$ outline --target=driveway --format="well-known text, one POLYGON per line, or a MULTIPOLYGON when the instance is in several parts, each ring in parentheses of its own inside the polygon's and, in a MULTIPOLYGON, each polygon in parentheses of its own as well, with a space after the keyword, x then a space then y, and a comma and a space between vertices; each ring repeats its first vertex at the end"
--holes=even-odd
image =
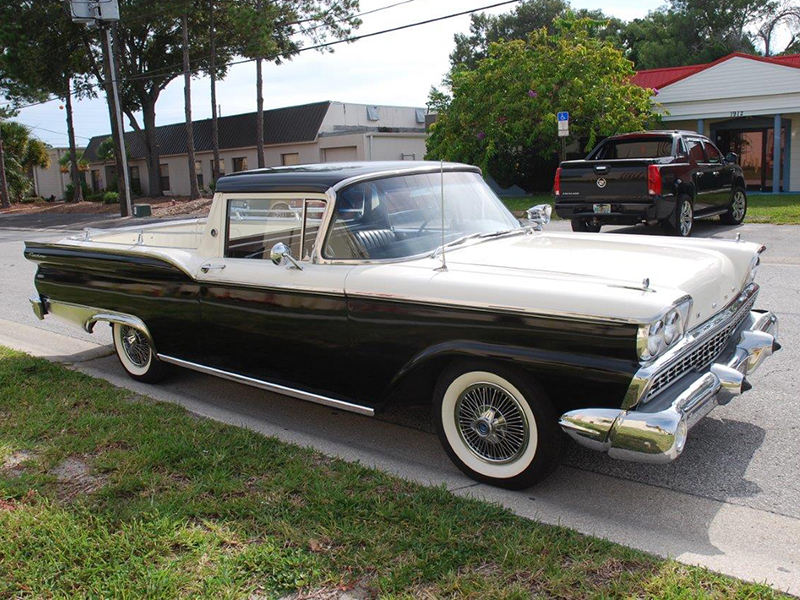
MULTIPOLYGON (((394 411, 373 420, 297 401, 183 370, 161 386, 148 387, 129 380, 111 354, 108 328, 99 326, 92 336, 50 319, 39 321, 32 315, 27 300, 33 291, 34 265, 22 259, 22 239, 53 240, 64 236, 68 228, 89 226, 84 222, 11 223, 0 217, 0 266, 5 278, 0 290, 0 342, 78 364, 82 370, 153 397, 181 404, 200 414, 250 428, 351 460, 359 460, 426 483, 443 484, 460 494, 475 494, 503 504, 521 515, 571 527, 661 555, 666 555, 745 578, 767 581, 800 595, 800 462, 800 404, 797 368, 800 350, 800 251, 795 244, 800 227, 748 224, 733 229, 710 223, 698 223, 696 235, 733 238, 739 232, 745 240, 763 243, 769 247, 757 280, 763 286, 758 305, 775 311, 781 319, 781 342, 785 348, 752 377, 753 390, 714 412, 691 432, 684 455, 675 463, 658 466, 619 462, 569 443, 564 466, 540 486, 518 493, 479 485, 463 476, 447 459, 432 431, 428 410, 423 407, 394 411)), ((625 233, 660 233, 656 230, 640 226, 608 229, 625 233)), ((569 223, 553 222, 549 229, 569 230, 569 223)))

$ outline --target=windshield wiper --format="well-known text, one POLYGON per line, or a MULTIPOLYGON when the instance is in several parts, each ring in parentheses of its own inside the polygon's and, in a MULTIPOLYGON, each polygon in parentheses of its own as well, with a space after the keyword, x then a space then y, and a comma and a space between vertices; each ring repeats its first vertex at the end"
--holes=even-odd
POLYGON ((520 228, 509 229, 486 233, 475 233, 463 236, 453 241, 437 247, 431 254, 431 258, 437 257, 442 251, 444 249, 456 246, 461 245, 470 240, 477 239, 481 240, 499 237, 505 235, 526 232, 529 228, 522 227, 520 228))

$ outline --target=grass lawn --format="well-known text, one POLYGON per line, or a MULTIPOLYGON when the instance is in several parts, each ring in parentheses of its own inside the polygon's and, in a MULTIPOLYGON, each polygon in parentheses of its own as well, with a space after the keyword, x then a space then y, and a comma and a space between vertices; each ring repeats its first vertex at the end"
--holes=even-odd
MULTIPOLYGON (((748 210, 745 223, 794 224, 800 224, 800 194, 749 194, 748 199, 748 210)), ((522 211, 535 205, 544 203, 553 204, 553 199, 550 194, 517 197, 502 197, 501 199, 511 211, 522 211)), ((553 211, 552 219, 559 219, 553 211)))
POLYGON ((155 402, 43 360, 0 348, 0 597, 233 597, 268 598, 296 592, 323 599, 348 588, 358 597, 587 598, 780 598, 768 587, 745 583, 700 569, 660 559, 563 528, 536 524, 489 503, 455 497, 442 488, 425 487, 237 428, 194 417, 177 406, 155 402))

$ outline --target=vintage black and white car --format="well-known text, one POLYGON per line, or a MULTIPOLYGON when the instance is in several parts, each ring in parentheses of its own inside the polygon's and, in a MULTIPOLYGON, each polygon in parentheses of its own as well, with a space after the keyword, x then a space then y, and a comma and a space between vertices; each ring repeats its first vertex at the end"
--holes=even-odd
POLYGON ((475 166, 421 162, 378 162, 297 166, 244 172, 220 178, 208 218, 110 230, 89 230, 56 243, 26 243, 25 257, 38 263, 32 307, 39 317, 58 316, 91 331, 97 322, 111 323, 118 359, 132 378, 156 383, 172 364, 340 409, 371 416, 391 402, 430 402, 443 448, 459 468, 477 480, 512 488, 526 487, 545 477, 559 461, 564 431, 580 444, 620 459, 657 463, 675 460, 684 449, 690 429, 711 410, 750 388, 748 377, 778 348, 776 315, 754 308, 759 288, 754 281, 763 246, 737 240, 679 239, 543 231, 550 207, 535 207, 520 224, 488 187, 475 166))

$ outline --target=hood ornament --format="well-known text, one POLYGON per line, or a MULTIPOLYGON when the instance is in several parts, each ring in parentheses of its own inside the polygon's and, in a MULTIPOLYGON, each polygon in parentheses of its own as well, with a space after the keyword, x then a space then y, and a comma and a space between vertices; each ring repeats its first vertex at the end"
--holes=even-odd
POLYGON ((526 210, 525 213, 531 227, 536 231, 542 231, 545 225, 550 223, 552 212, 552 207, 548 204, 541 204, 532 207, 526 210))
POLYGON ((650 283, 650 279, 648 278, 644 278, 642 282, 642 288, 645 290, 649 289, 650 283))

